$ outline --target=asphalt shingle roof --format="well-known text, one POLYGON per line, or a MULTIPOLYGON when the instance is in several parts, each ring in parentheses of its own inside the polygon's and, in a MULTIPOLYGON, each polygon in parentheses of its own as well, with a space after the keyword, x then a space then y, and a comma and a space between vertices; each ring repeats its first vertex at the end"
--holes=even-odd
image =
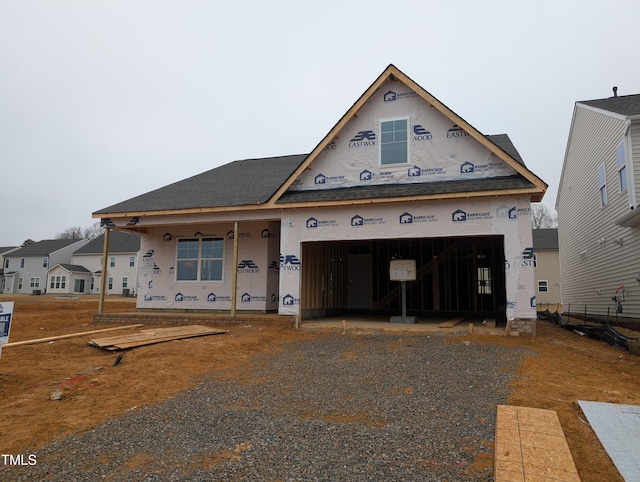
POLYGON ((640 115, 640 94, 633 95, 630 95, 613 97, 602 99, 582 101, 578 102, 578 103, 587 105, 622 115, 629 116, 640 115))
POLYGON ((93 214, 132 212, 248 205, 265 203, 289 177, 308 155, 306 154, 267 158, 240 160, 219 167, 97 211, 93 214))
MULTIPOLYGON (((115 230, 111 230, 109 241, 109 253, 135 253, 139 251, 140 247, 140 236, 121 232, 115 230)), ((103 234, 75 251, 74 254, 102 254, 104 247, 104 234, 103 234)))
POLYGON ((552 229, 536 229, 532 230, 533 238, 533 246, 534 250, 551 249, 559 249, 558 236, 558 231, 556 227, 552 229))
POLYGON ((60 265, 68 271, 71 272, 75 272, 92 273, 88 269, 82 266, 78 265, 68 264, 64 263, 60 263, 60 265))
POLYGON ((297 191, 287 191, 276 203, 289 203, 373 199, 442 194, 476 192, 510 189, 528 188, 534 185, 521 175, 505 177, 484 179, 480 181, 475 180, 448 181, 425 183, 414 183, 362 186, 332 189, 297 191))
POLYGON ((12 252, 6 256, 10 257, 45 256, 82 240, 79 239, 53 239, 51 240, 43 240, 27 246, 12 252))

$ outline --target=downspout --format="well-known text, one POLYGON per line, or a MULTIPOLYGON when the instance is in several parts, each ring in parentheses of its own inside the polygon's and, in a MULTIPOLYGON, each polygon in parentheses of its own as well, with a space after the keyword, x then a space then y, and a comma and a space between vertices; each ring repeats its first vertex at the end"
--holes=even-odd
POLYGON ((101 277, 100 292, 98 313, 102 314, 104 310, 104 300, 106 284, 107 274, 107 265, 108 251, 110 232, 110 228, 106 226, 105 230, 105 234, 103 246, 103 255, 101 277))
POLYGON ((232 290, 232 297, 231 316, 234 321, 236 317, 237 288, 238 280, 238 254, 239 234, 238 221, 234 221, 234 231, 233 254, 233 267, 232 290))

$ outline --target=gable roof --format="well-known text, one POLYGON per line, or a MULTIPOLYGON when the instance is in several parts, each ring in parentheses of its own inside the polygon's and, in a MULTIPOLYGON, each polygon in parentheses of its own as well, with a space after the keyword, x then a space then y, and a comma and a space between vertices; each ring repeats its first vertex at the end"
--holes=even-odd
POLYGON ((577 103, 586 105, 628 117, 636 116, 640 115, 640 94, 636 94, 634 95, 618 96, 601 99, 581 101, 577 103))
POLYGON ((473 138, 530 182, 531 186, 522 190, 531 196, 533 201, 537 202, 541 200, 548 185, 526 168, 523 163, 519 162, 494 141, 492 141, 451 110, 407 76, 391 63, 385 70, 363 94, 307 157, 296 170, 274 195, 272 201, 277 201, 297 179, 338 135, 351 119, 358 116, 359 111, 369 102, 376 92, 388 82, 397 81, 401 82, 436 109, 473 138))
POLYGON ((534 250, 542 250, 546 249, 553 250, 553 249, 558 250, 559 248, 558 237, 558 232, 557 228, 552 228, 548 229, 532 229, 533 241, 533 246, 534 250))
POLYGON ((8 257, 16 257, 43 256, 47 255, 81 241, 83 239, 54 239, 50 240, 43 240, 19 249, 8 254, 8 257))
POLYGON ((62 267, 62 268, 71 273, 75 272, 80 273, 90 273, 92 272, 83 266, 64 263, 60 263, 58 264, 57 264, 48 271, 50 271, 54 269, 58 266, 62 267))
MULTIPOLYGON (((409 195, 424 199, 443 197, 453 197, 465 192, 474 195, 525 194, 531 196, 532 201, 540 201, 547 187, 546 183, 526 168, 522 159, 506 134, 486 137, 400 71, 390 64, 378 78, 353 105, 309 155, 304 154, 236 161, 94 212, 93 217, 132 216, 154 214, 192 213, 210 211, 284 207, 288 203, 305 202, 303 194, 287 192, 289 188, 322 152, 338 135, 342 129, 367 103, 377 91, 390 81, 400 81, 500 159, 516 171, 516 175, 492 181, 484 178, 481 182, 440 182, 433 186, 380 186, 334 189, 334 196, 326 201, 339 202, 346 199, 342 193, 351 190, 349 199, 365 199, 368 195, 372 199, 405 198, 409 195)), ((321 194, 308 194, 311 199, 321 194)))
MULTIPOLYGON (((112 230, 109 237, 109 254, 124 253, 137 253, 140 249, 140 236, 112 230)), ((92 254, 97 254, 102 255, 104 248, 104 239, 105 235, 103 234, 77 250, 72 254, 81 254, 85 255, 92 254)))

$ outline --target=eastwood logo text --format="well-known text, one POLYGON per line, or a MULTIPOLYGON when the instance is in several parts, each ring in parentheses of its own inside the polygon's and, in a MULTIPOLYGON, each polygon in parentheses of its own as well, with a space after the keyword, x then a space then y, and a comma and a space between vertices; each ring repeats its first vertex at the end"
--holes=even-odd
POLYGON ((364 131, 359 131, 349 142, 349 148, 376 147, 376 133, 372 130, 366 130, 364 131))
POLYGON ((294 255, 280 255, 280 266, 282 271, 301 271, 301 263, 298 257, 294 255))
POLYGON ((468 133, 462 130, 459 126, 455 125, 447 131, 447 139, 465 138, 470 136, 468 133))
POLYGON ((433 136, 430 132, 426 130, 423 126, 419 125, 414 125, 413 129, 414 135, 413 140, 416 141, 428 141, 432 140, 433 136))
POLYGON ((259 267, 252 261, 254 260, 243 260, 239 262, 238 267, 238 273, 259 273, 260 271, 259 267))

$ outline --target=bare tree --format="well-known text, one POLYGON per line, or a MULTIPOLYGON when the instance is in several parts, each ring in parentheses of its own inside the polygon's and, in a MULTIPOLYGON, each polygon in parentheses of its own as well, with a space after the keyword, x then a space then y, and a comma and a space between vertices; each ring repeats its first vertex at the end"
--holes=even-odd
POLYGON ((533 229, 540 229, 557 228, 557 215, 555 211, 543 204, 536 203, 531 205, 531 223, 533 229))
POLYGON ((100 226, 100 222, 97 222, 92 225, 83 228, 78 226, 71 227, 64 230, 56 234, 55 239, 87 239, 92 240, 96 238, 102 234, 103 230, 100 226))
POLYGON ((98 237, 104 233, 104 229, 100 226, 100 222, 97 222, 93 224, 93 225, 85 227, 83 231, 83 237, 87 239, 92 240, 98 237))
POLYGON ((22 243, 21 247, 25 247, 36 243, 37 242, 29 238, 22 243))
POLYGON ((82 228, 78 226, 73 226, 75 227, 70 227, 64 230, 59 232, 55 235, 55 239, 82 239, 83 235, 82 228))

